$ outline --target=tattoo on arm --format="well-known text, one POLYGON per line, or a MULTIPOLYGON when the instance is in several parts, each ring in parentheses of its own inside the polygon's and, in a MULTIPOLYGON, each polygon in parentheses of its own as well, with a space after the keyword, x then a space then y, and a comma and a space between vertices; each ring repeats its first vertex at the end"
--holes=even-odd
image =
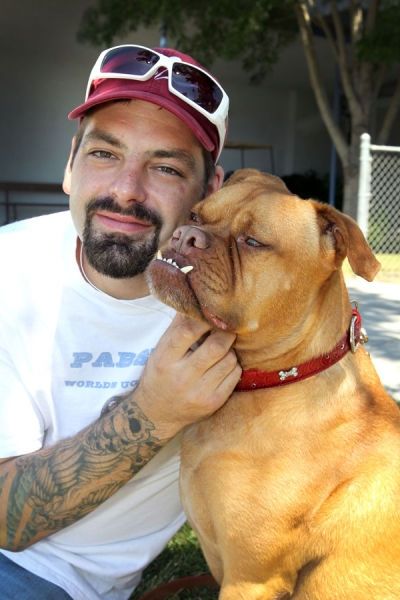
POLYGON ((7 502, 7 548, 20 549, 75 522, 90 512, 116 492, 152 458, 163 445, 154 434, 154 426, 135 403, 125 398, 116 408, 75 436, 34 454, 20 457, 14 461, 14 472, 11 485, 6 486, 6 476, 0 479, 0 499, 7 502))

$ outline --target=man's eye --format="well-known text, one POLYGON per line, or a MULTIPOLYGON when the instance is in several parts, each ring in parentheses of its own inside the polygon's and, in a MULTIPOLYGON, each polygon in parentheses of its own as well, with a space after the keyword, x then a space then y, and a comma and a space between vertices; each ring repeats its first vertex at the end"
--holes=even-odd
POLYGON ((114 156, 111 152, 102 150, 99 150, 95 151, 91 151, 93 152, 89 153, 97 158, 106 159, 113 158, 114 156))
POLYGON ((160 166, 159 165, 158 170, 163 173, 180 177, 182 177, 181 173, 179 172, 175 169, 171 167, 167 166, 160 166))

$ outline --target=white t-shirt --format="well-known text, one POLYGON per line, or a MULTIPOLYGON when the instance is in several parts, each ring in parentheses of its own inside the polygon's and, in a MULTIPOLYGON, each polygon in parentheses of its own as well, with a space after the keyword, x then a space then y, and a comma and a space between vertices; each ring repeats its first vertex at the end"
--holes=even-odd
MULTIPOLYGON (((96 290, 83 279, 75 260, 76 234, 68 211, 24 221, 0 229, 0 448, 0 458, 30 453, 73 435, 97 419, 107 399, 134 388, 150 353, 174 316, 174 311, 150 296, 132 301, 117 300, 96 290)), ((185 520, 179 500, 178 485, 179 457, 179 436, 168 444, 134 477, 115 494, 84 518, 19 553, 2 551, 13 561, 63 588, 76 600, 125 600, 139 582, 143 568, 156 556, 185 520)))

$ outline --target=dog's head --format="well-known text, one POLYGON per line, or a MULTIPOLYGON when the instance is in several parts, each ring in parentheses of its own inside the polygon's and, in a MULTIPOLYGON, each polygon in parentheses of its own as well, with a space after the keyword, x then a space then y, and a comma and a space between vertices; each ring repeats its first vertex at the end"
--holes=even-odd
POLYGON ((189 224, 177 228, 162 259, 153 260, 148 269, 148 279, 151 290, 164 302, 179 311, 194 317, 205 319, 214 326, 241 334, 255 331, 267 320, 287 319, 287 307, 292 305, 294 317, 297 310, 305 310, 332 275, 338 273, 346 255, 354 272, 371 281, 379 269, 379 263, 374 257, 360 229, 352 219, 328 205, 311 200, 302 200, 290 192, 279 178, 251 169, 236 171, 219 191, 194 206, 189 224))

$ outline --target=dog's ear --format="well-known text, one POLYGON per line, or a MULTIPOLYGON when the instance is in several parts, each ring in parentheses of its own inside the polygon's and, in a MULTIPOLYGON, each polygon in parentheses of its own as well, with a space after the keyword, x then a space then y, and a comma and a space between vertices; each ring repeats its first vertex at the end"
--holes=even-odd
POLYGON ((328 235, 333 237, 336 250, 336 256, 337 266, 340 266, 346 255, 354 273, 362 277, 368 281, 372 281, 378 272, 381 266, 379 262, 375 257, 357 223, 350 217, 342 213, 331 206, 318 202, 314 202, 316 208, 318 221, 322 235, 328 235))
POLYGON ((239 183, 248 183, 257 184, 263 186, 268 186, 269 189, 273 189, 277 191, 289 194, 291 193, 286 186, 282 179, 276 176, 256 169, 248 168, 240 169, 233 172, 225 182, 224 187, 239 183))

